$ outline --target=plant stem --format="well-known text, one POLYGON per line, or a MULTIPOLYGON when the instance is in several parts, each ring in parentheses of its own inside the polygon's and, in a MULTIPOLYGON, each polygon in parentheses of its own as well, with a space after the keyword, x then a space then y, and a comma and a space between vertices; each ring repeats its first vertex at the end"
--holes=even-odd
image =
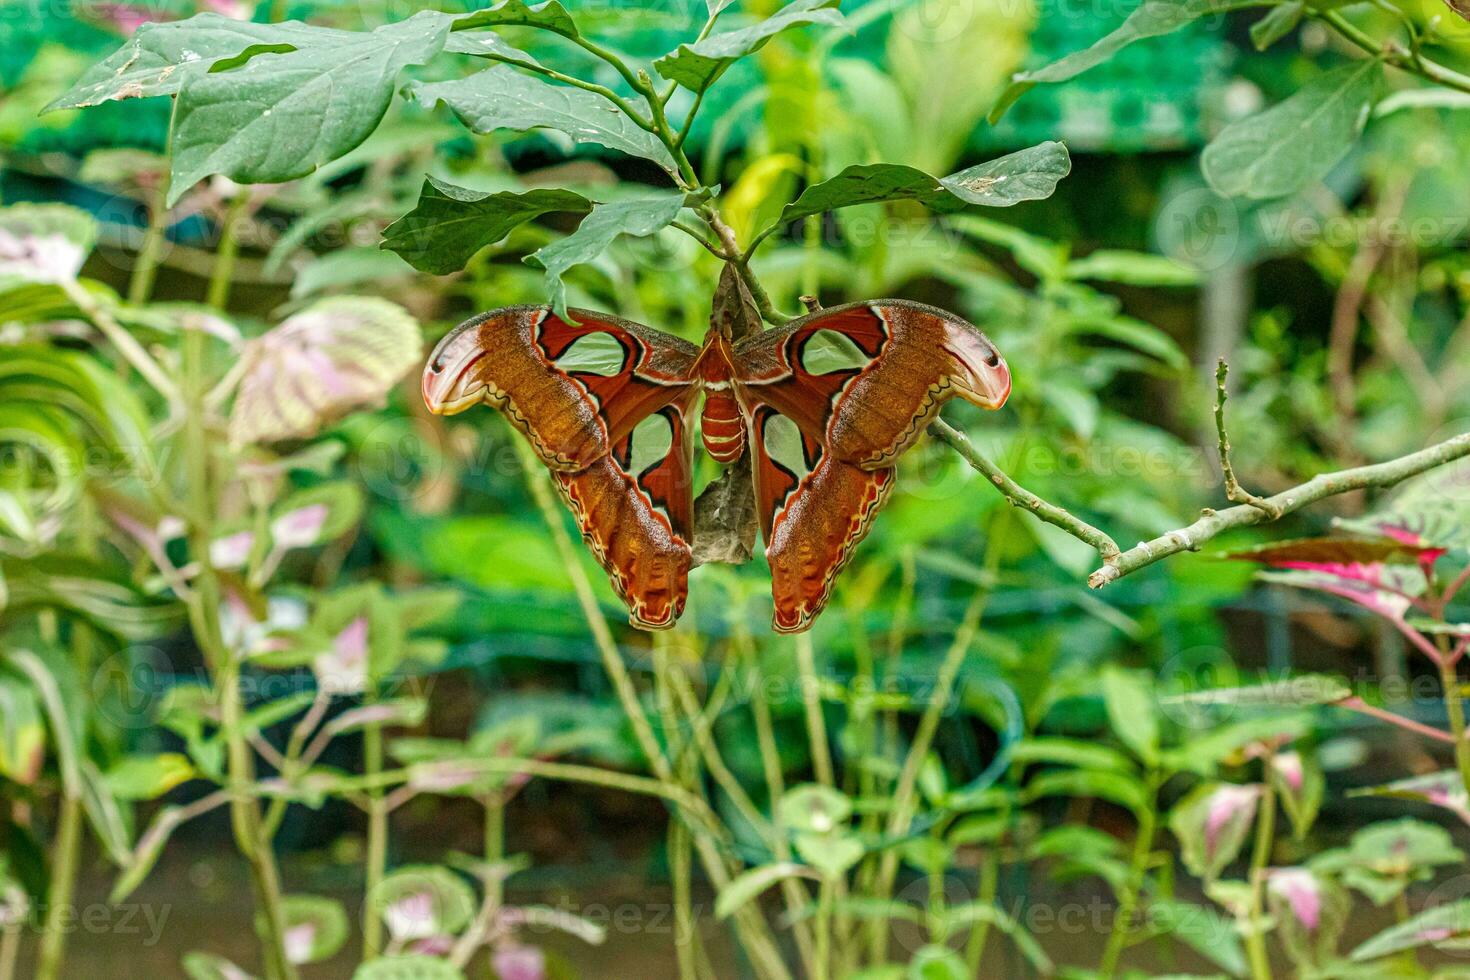
POLYGON ((1245 939, 1253 980, 1271 980, 1272 975, 1265 941, 1264 916, 1266 876, 1275 838, 1276 794, 1274 773, 1274 755, 1267 755, 1263 761, 1263 788, 1258 808, 1254 842, 1250 866, 1250 900, 1248 930, 1245 939))
MULTIPOLYGON (((1439 667, 1443 699, 1449 721, 1451 734, 1454 740, 1454 752, 1457 767, 1466 788, 1470 791, 1470 744, 1466 737, 1466 723, 1456 666, 1449 657, 1440 657, 1439 667)), ((1441 645, 1445 638, 1440 637, 1441 645)))
POLYGON ((692 843, 689 826, 677 817, 670 821, 667 842, 675 920, 674 944, 680 980, 698 980, 696 930, 692 899, 692 843))
POLYGON ((239 248, 239 223, 250 203, 250 196, 248 190, 243 190, 229 204, 223 217, 215 263, 209 281, 206 300, 207 304, 222 312, 226 310, 233 283, 233 274, 239 248))
POLYGON ((151 294, 164 243, 169 210, 166 202, 169 184, 169 176, 167 168, 148 206, 148 224, 129 281, 127 296, 129 304, 139 305, 147 302, 151 294))
POLYGON ((835 889, 834 882, 825 878, 819 885, 816 920, 813 980, 827 980, 830 972, 832 936, 832 924, 835 889))
POLYGON ((930 433, 951 447, 971 466, 987 478, 1005 497, 1009 503, 1028 511, 1041 520, 1059 527, 1093 547, 1106 562, 1120 555, 1120 549, 1111 537, 1060 507, 1049 503, 1022 487, 982 454, 962 433, 938 418, 929 427, 930 433))
MULTIPOLYGON (((732 626, 736 642, 751 678, 751 693, 750 704, 771 812, 771 832, 777 861, 791 860, 791 850, 780 814, 779 802, 785 793, 785 787, 781 760, 770 711, 769 694, 753 640, 741 622, 732 626)), ((794 926, 798 950, 808 976, 815 970, 814 938, 808 921, 801 919, 794 926)), ((808 893, 798 881, 793 878, 782 882, 782 891, 789 915, 795 918, 808 902, 808 893)))
POLYGON ((15 980, 17 963, 19 954, 22 926, 20 921, 12 924, 0 926, 0 980, 15 980))
MULTIPOLYGON (((891 837, 907 832, 912 820, 918 775, 943 717, 955 682, 977 632, 990 592, 983 588, 976 592, 968 607, 936 674, 931 699, 920 719, 893 794, 893 807, 887 830, 891 837)), ((898 866, 898 853, 890 848, 882 857, 874 894, 885 897, 891 893, 898 866)), ((888 939, 887 928, 880 923, 870 936, 873 962, 885 962, 888 939)), ((988 565, 993 566, 999 552, 993 540, 987 548, 988 565)))
MULTIPOLYGON (((368 791, 367 830, 364 882, 364 889, 370 903, 379 890, 387 871, 388 826, 389 815, 384 800, 384 790, 371 787, 368 791)), ((363 754, 365 775, 379 776, 383 770, 383 734, 381 725, 371 725, 364 730, 363 754)), ((383 946, 383 919, 377 915, 368 915, 363 922, 363 962, 370 961, 378 956, 383 946)))
MULTIPOLYGON (((279 873, 269 841, 262 834, 260 807, 247 791, 254 781, 254 761, 240 724, 243 714, 238 661, 224 644, 219 621, 221 589, 210 555, 215 498, 210 463, 210 444, 206 423, 207 382, 203 368, 204 333, 190 328, 182 333, 183 370, 185 387, 184 448, 188 489, 189 547, 199 570, 188 604, 191 626, 215 679, 227 752, 232 826, 239 852, 248 862, 256 894, 267 977, 273 980, 296 980, 297 973, 285 954, 279 873)), ((217 289, 212 279, 210 295, 227 295, 227 288, 217 289)), ((215 280, 228 282, 228 272, 216 269, 215 280)))
MULTIPOLYGON (((1263 499, 1284 516, 1325 498, 1363 489, 1387 487, 1470 454, 1470 433, 1465 433, 1419 451, 1390 461, 1318 475, 1305 483, 1263 499)), ((1208 510, 1194 523, 1139 544, 1109 560, 1089 577, 1088 586, 1100 588, 1126 575, 1186 550, 1197 550, 1205 543, 1227 530, 1264 523, 1271 519, 1261 507, 1245 504, 1218 511, 1208 510)))
POLYGON ((1404 71, 1453 90, 1470 93, 1470 77, 1448 68, 1424 57, 1420 53, 1407 51, 1396 41, 1380 42, 1359 29, 1334 9, 1313 12, 1316 16, 1346 39, 1366 52, 1404 71))
POLYGON ((75 913, 73 902, 83 819, 82 801, 78 796, 68 793, 61 799, 58 817, 57 835, 52 851, 50 879, 46 897, 47 908, 38 957, 36 980, 60 980, 65 953, 68 925, 75 913))
POLYGON ((1129 867, 1129 875, 1119 902, 1108 940, 1098 970, 1099 980, 1110 980, 1116 972, 1121 955, 1127 945, 1154 842, 1157 822, 1157 794, 1158 776, 1151 772, 1148 778, 1149 792, 1148 807, 1140 816, 1129 867))
MULTIPOLYGON (((505 859, 505 798, 497 794, 484 800, 483 856, 486 863, 492 865, 500 865, 505 859)), ((504 875, 492 875, 486 883, 487 895, 498 910, 504 903, 504 875)))
MULTIPOLYGON (((555 542, 614 690, 659 784, 680 797, 685 795, 654 733, 599 606, 595 592, 562 521, 562 517, 533 450, 518 436, 513 437, 533 497, 555 542)), ((777 950, 769 926, 752 902, 734 915, 745 949, 760 976, 788 980, 791 976, 777 950)), ((731 879, 730 869, 716 847, 716 837, 698 833, 693 840, 707 875, 717 889, 725 886, 731 879)), ((696 805, 689 816, 713 823, 706 805, 696 805)))
POLYGON ((820 680, 815 667, 814 652, 809 632, 802 632, 795 635, 795 648, 799 681, 814 772, 819 783, 826 786, 834 786, 834 770, 823 712, 820 680))

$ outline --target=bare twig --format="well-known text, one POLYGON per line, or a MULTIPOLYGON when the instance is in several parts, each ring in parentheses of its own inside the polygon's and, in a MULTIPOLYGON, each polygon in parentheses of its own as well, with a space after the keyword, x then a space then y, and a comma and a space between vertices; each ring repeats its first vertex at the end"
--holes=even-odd
POLYGON ((1093 547, 1104 561, 1112 561, 1121 554, 1120 548, 1110 536, 1060 507, 1047 502, 1035 494, 1021 486, 981 453, 965 436, 942 420, 935 420, 929 427, 929 432, 952 448, 971 466, 987 478, 1006 498, 1011 504, 1029 511, 1038 518, 1060 528, 1093 547))
POLYGON ((1279 519, 1282 515, 1279 509, 1262 498, 1244 489, 1236 478, 1231 461, 1231 448, 1226 427, 1224 409, 1228 397, 1226 383, 1229 368, 1226 359, 1222 357, 1218 361, 1216 373, 1216 397, 1214 414, 1218 438, 1218 451, 1227 499, 1235 503, 1246 504, 1260 509, 1272 519, 1279 519))
MULTIPOLYGON (((1363 489, 1388 487, 1436 467, 1470 455, 1470 433, 1466 433, 1395 460, 1320 475, 1300 485, 1264 499, 1266 503, 1278 509, 1283 516, 1328 497, 1363 489)), ((1271 520, 1270 514, 1258 507, 1246 504, 1219 511, 1208 511, 1194 523, 1139 544, 1109 560, 1089 577, 1088 584, 1093 588, 1100 588, 1128 574, 1183 551, 1193 550, 1227 530, 1259 524, 1271 520)))

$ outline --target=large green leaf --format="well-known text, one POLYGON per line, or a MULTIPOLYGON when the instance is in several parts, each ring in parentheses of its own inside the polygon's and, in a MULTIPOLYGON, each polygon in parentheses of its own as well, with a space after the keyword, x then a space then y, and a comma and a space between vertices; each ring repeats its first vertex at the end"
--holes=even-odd
POLYGON ((92 106, 107 101, 177 94, 186 83, 207 73, 218 61, 236 55, 254 45, 294 47, 304 39, 321 36, 322 30, 294 21, 277 24, 263 24, 239 20, 213 13, 202 13, 182 21, 143 24, 115 53, 91 67, 71 89, 47 106, 44 111, 92 106))
POLYGON ((222 174, 243 183, 279 182, 301 177, 361 144, 378 125, 392 99, 401 69, 428 61, 442 49, 451 23, 444 14, 426 10, 406 21, 365 33, 315 30, 296 38, 296 49, 283 53, 273 47, 231 70, 213 70, 192 80, 179 93, 176 111, 170 204, 206 175, 222 174))
POLYGON ((716 898, 715 915, 718 920, 727 918, 765 891, 779 882, 799 876, 811 876, 812 872, 800 864, 786 862, 760 866, 747 870, 730 881, 720 890, 716 898))
POLYGON ((1043 67, 1017 73, 1008 88, 1001 94, 990 114, 992 124, 1024 93, 1038 83, 1054 83, 1066 81, 1110 59, 1125 47, 1139 40, 1171 33, 1201 17, 1255 5, 1269 5, 1265 0, 1145 0, 1129 14, 1120 26, 1087 48, 1069 54, 1043 67))
POLYGON ((502 191, 493 193, 475 191, 427 177, 415 208, 387 227, 381 247, 395 252, 419 270, 440 275, 460 271, 481 248, 499 242, 518 225, 549 212, 584 212, 590 210, 593 202, 571 191, 543 187, 523 192, 502 191))
POLYGON ((417 322, 403 308, 380 298, 343 296, 320 300, 249 343, 242 356, 243 378, 229 418, 229 438, 235 446, 309 436, 350 410, 379 403, 404 373, 417 367, 423 342, 417 322))
POLYGON ((1102 673, 1101 686, 1109 722, 1117 736, 1148 766, 1157 762, 1160 740, 1157 705, 1152 687, 1144 681, 1142 674, 1110 666, 1102 673))
POLYGON ((1434 906, 1419 914, 1388 928, 1364 942, 1352 951, 1350 957, 1355 963, 1370 960, 1444 941, 1451 948, 1459 947, 1470 935, 1470 898, 1434 906))
POLYGON ((1293 194, 1325 176, 1341 160, 1359 136, 1382 87, 1382 66, 1377 60, 1362 60, 1317 76, 1285 100, 1263 112, 1228 125, 1202 153, 1201 166, 1206 179, 1218 194, 1268 200, 1293 194))
POLYGON ((84 211, 64 204, 20 204, 0 208, 0 289, 6 290, 26 283, 62 283, 74 280, 93 245, 96 235, 96 221, 84 211))
POLYGON ((567 318, 565 289, 561 276, 573 266, 590 261, 599 255, 620 235, 648 236, 669 225, 676 217, 685 200, 683 192, 673 191, 622 201, 596 205, 572 234, 539 250, 525 259, 527 263, 542 266, 546 271, 546 283, 557 315, 567 318))
POLYGON ((576 142, 594 143, 654 162, 670 173, 677 171, 672 157, 664 144, 601 96, 578 88, 546 82, 500 64, 464 78, 440 82, 411 84, 408 92, 427 109, 442 101, 475 133, 489 133, 498 130, 526 131, 542 127, 562 133, 576 142))
POLYGON ((832 178, 807 187, 796 200, 784 208, 779 219, 782 223, 848 206, 900 200, 917 200, 936 212, 956 211, 971 205, 1002 207, 1050 196, 1060 179, 1070 171, 1070 158, 1063 143, 1048 141, 939 179, 912 167, 894 164, 851 165, 832 178))
POLYGON ((843 25, 843 16, 837 9, 840 0, 796 0, 768 18, 746 28, 714 34, 693 44, 684 44, 655 62, 655 68, 662 76, 696 92, 702 91, 712 84, 736 61, 758 50, 777 34, 787 29, 810 24, 843 25))

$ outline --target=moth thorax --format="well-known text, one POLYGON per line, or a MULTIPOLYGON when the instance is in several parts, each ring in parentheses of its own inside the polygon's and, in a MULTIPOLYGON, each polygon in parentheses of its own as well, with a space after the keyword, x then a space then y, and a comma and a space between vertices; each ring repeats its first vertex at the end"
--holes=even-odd
POLYGON ((707 391, 701 415, 701 432, 704 445, 708 453, 719 463, 729 463, 738 459, 745 447, 745 425, 738 405, 729 391, 707 391))

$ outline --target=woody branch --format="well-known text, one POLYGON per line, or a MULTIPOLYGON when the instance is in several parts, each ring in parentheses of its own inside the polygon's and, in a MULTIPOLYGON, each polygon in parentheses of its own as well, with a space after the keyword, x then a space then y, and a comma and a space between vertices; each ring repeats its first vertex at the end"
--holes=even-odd
POLYGON ((930 425, 930 433, 954 449, 1012 504, 1063 530, 1094 548, 1104 563, 1087 578, 1089 587, 1096 589, 1181 552, 1198 550, 1206 543, 1228 530, 1272 522, 1327 498, 1359 490, 1390 487, 1412 477, 1470 455, 1470 432, 1393 460, 1321 474, 1301 484, 1271 496, 1260 497, 1241 489, 1229 464, 1229 441, 1223 414, 1225 366, 1223 362, 1217 376, 1216 417, 1228 498, 1243 502, 1223 510, 1205 509, 1198 521, 1121 550, 1111 537, 1059 506, 1046 501, 1020 485, 980 452, 965 435, 941 420, 930 425))

